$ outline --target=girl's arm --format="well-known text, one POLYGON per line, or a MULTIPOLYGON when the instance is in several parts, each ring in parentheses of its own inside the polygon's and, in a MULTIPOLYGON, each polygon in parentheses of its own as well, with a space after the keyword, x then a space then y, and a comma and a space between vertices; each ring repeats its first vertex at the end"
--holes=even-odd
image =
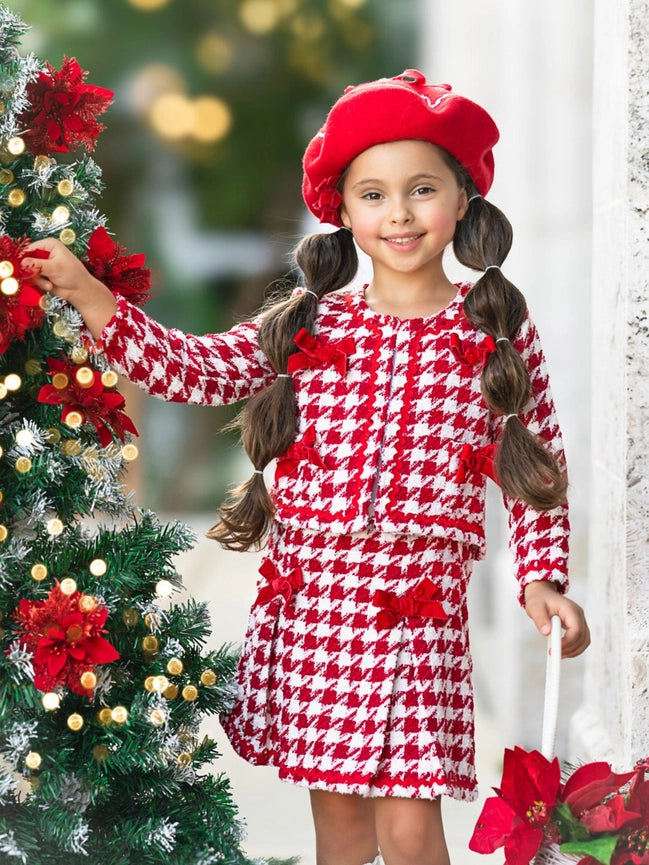
POLYGON ((257 338, 258 322, 243 322, 225 333, 197 336, 164 326, 122 298, 116 299, 107 287, 90 275, 83 264, 58 240, 48 239, 31 244, 31 248, 47 249, 50 255, 48 259, 23 259, 26 265, 34 268, 41 275, 33 281, 44 290, 62 297, 79 311, 96 341, 96 347, 119 373, 155 397, 169 401, 208 405, 229 404, 248 397, 271 384, 276 375, 273 368, 259 347, 257 338))

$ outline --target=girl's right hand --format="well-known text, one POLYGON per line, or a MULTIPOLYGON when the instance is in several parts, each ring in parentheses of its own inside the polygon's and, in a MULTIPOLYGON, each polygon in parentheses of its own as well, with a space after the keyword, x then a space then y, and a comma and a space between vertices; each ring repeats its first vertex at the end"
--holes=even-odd
POLYGON ((118 307, 115 298, 106 286, 90 274, 84 265, 65 245, 55 238, 45 238, 30 244, 27 248, 27 255, 22 259, 22 264, 34 272, 32 283, 44 291, 62 297, 79 311, 92 335, 97 339, 118 307), (29 250, 46 250, 49 255, 45 258, 29 257, 29 250))

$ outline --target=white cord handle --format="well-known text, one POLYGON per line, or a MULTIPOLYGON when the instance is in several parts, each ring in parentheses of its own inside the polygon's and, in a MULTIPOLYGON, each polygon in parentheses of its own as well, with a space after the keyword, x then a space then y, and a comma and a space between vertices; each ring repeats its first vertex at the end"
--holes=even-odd
POLYGON ((542 739, 541 753, 548 759, 552 759, 555 751, 560 682, 561 646, 562 630, 560 617, 556 615, 552 617, 552 629, 548 639, 549 652, 547 657, 542 739))

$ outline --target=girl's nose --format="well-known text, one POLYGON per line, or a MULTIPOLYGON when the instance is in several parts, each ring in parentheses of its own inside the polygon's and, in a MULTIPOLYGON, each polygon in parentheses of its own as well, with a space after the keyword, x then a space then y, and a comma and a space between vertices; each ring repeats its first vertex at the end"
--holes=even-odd
POLYGON ((395 224, 402 224, 410 222, 412 219, 412 212, 408 200, 399 198, 394 200, 390 215, 391 222, 395 224))

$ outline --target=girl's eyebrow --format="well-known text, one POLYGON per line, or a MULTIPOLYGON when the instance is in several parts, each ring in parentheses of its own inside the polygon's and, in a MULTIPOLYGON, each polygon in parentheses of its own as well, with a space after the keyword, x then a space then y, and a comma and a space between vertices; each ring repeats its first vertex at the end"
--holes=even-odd
MULTIPOLYGON (((426 172, 422 172, 407 179, 407 183, 415 183, 424 180, 433 180, 438 182, 442 182, 442 178, 434 174, 426 172)), ((373 178, 367 178, 356 182, 351 188, 354 189, 369 185, 381 185, 382 181, 381 179, 373 178)))

